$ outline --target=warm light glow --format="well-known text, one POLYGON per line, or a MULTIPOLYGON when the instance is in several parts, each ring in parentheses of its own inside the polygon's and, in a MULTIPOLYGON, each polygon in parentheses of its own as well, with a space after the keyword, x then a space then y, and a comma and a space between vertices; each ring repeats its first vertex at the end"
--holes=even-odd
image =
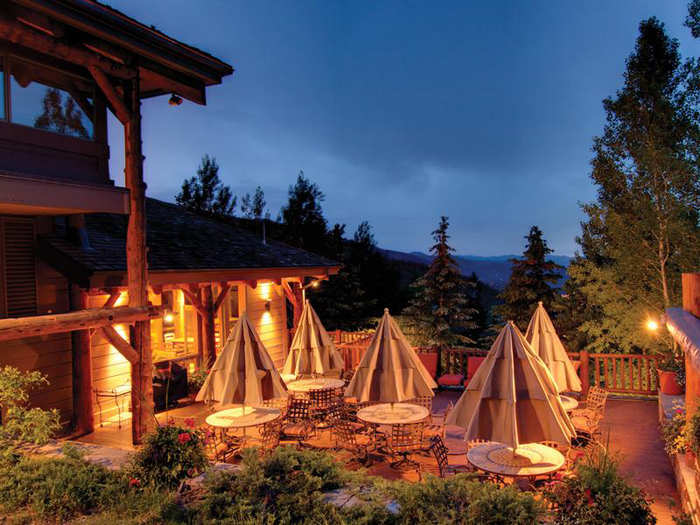
POLYGON ((268 282, 263 283, 259 284, 260 292, 260 297, 266 301, 270 301, 271 297, 271 291, 272 283, 268 282))
POLYGON ((194 362, 190 362, 188 366, 188 374, 192 375, 193 374, 195 373, 195 364, 194 362))
MULTIPOLYGON (((107 357, 108 361, 108 365, 112 365, 125 364, 129 362, 126 359, 115 347, 109 344, 110 351, 107 357)), ((113 325, 116 331, 121 337, 127 341, 129 341, 129 334, 128 325, 118 324, 117 325, 113 325)))
POLYGON ((168 324, 172 324, 174 320, 174 315, 171 313, 169 312, 165 314, 164 318, 164 322, 168 324))
POLYGON ((118 292, 119 295, 117 301, 115 302, 115 306, 120 306, 124 305, 127 301, 127 294, 122 292, 118 292))
POLYGON ((318 287, 320 283, 320 281, 318 280, 312 282, 312 287, 317 288, 318 288, 318 287))
POLYGON ((265 311, 262 315, 261 320, 261 324, 266 325, 264 324, 268 324, 272 322, 272 317, 270 312, 269 311, 265 311))
POLYGON ((646 328, 651 331, 657 331, 659 327, 659 326, 658 322, 652 319, 648 319, 646 323, 646 328))

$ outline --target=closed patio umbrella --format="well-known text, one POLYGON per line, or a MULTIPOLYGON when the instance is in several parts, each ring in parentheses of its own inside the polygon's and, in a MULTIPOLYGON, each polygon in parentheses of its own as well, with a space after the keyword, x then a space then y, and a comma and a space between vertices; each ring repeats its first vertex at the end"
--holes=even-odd
POLYGON ((552 322, 543 305, 540 301, 529 323, 525 336, 534 351, 544 362, 551 372, 559 392, 580 392, 582 388, 581 382, 567 353, 557 334, 552 322))
POLYGON ((322 375, 327 373, 331 370, 339 370, 343 368, 343 359, 322 324, 318 316, 308 300, 306 300, 289 352, 285 361, 282 373, 293 375, 308 375, 315 374, 322 375))
POLYGON ((475 374, 446 420, 446 424, 460 426, 466 430, 465 440, 482 439, 504 443, 514 451, 522 444, 549 441, 568 443, 575 434, 574 428, 559 399, 556 386, 545 364, 535 354, 522 334, 510 320, 497 337, 486 358, 475 374))
POLYGON ((215 402, 226 404, 258 405, 266 400, 288 396, 286 388, 271 358, 251 323, 245 311, 236 323, 196 397, 196 401, 215 402))
POLYGON ((346 396, 355 398, 360 402, 398 403, 419 397, 434 397, 433 390, 437 385, 406 339, 386 308, 374 336, 353 377, 346 390, 346 396))

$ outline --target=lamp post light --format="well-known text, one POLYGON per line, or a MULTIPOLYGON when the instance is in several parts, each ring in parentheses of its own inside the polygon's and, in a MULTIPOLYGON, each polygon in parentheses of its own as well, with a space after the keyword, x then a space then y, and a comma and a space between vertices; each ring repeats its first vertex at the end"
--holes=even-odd
POLYGON ((318 288, 319 284, 320 284, 320 280, 316 279, 309 283, 304 286, 302 286, 302 298, 304 305, 306 301, 306 289, 310 287, 317 288, 318 288))

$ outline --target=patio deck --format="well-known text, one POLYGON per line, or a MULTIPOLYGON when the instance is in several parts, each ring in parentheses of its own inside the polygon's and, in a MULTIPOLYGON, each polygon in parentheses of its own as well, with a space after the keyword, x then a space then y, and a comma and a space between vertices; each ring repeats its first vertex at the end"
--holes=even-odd
MULTIPOLYGON (((636 485, 644 489, 654 499, 653 508, 660 525, 673 524, 671 516, 679 511, 678 497, 671 464, 664 450, 658 427, 658 408, 655 400, 626 400, 610 399, 608 403, 603 424, 603 438, 608 444, 610 450, 620 455, 622 472, 636 485)), ((129 422, 124 422, 120 430, 115 423, 110 423, 88 435, 81 437, 77 441, 128 450, 132 449, 129 422)), ((199 424, 203 422, 208 412, 202 404, 192 404, 158 414, 157 419, 163 424, 169 417, 181 423, 187 418, 193 418, 199 424)), ((419 480, 418 473, 414 470, 398 471, 391 468, 387 461, 375 463, 368 469, 368 473, 390 479, 419 480)), ((447 428, 446 444, 453 450, 463 448, 463 432, 457 428, 447 428)), ((440 392, 434 402, 434 411, 443 411, 449 401, 457 401, 460 392, 440 392)), ((423 473, 436 473, 435 463, 432 457, 417 456, 423 473)), ((323 433, 319 438, 312 440, 310 444, 320 449, 332 447, 327 433, 323 433)))

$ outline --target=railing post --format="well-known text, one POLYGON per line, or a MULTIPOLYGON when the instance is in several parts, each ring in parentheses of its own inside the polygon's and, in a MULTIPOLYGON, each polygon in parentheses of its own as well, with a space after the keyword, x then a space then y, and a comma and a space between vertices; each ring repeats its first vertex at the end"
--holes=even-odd
POLYGON ((582 384, 582 395, 585 397, 587 394, 590 386, 589 371, 589 355, 587 350, 584 349, 579 353, 580 361, 579 373, 582 384))

